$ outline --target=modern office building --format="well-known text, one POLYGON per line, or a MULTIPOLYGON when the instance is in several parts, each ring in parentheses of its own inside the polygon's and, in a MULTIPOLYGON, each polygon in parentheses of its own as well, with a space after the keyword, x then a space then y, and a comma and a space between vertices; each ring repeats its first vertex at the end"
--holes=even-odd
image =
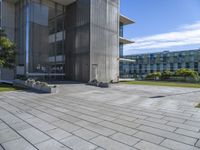
POLYGON ((90 81, 96 79, 102 82, 117 82, 119 78, 119 47, 121 47, 121 42, 126 42, 126 40, 118 37, 122 34, 120 26, 130 20, 123 16, 120 16, 119 6, 120 4, 119 0, 0 0, 0 25, 6 32, 9 38, 16 43, 17 49, 16 75, 25 75, 31 77, 37 77, 52 80, 65 80, 90 81))
POLYGON ((191 69, 196 71, 200 73, 200 49, 196 49, 198 50, 178 51, 173 52, 167 51, 156 53, 143 54, 133 55, 129 55, 125 56, 125 58, 135 60, 135 62, 123 62, 123 66, 122 75, 120 75, 124 78, 141 77, 146 75, 149 73, 157 72, 170 71, 174 72, 178 69, 185 68, 191 69))
POLYGON ((126 59, 124 56, 124 45, 129 44, 131 44, 135 42, 126 38, 124 38, 124 26, 129 25, 135 23, 134 21, 126 17, 121 15, 120 18, 120 30, 119 34, 120 38, 119 50, 120 62, 120 70, 119 68, 120 73, 120 77, 122 76, 123 72, 122 73, 123 69, 123 68, 124 65, 122 64, 134 62, 130 59, 126 59))

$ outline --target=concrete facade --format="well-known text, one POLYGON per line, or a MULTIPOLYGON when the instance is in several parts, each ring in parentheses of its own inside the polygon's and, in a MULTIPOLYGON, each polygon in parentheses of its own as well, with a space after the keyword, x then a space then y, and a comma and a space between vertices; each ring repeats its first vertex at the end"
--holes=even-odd
POLYGON ((13 1, 9 0, 3 0, 2 22, 2 26, 5 30, 9 38, 15 41, 19 52, 17 58, 17 73, 21 72, 18 76, 24 75, 30 77, 37 78, 41 78, 53 80, 74 80, 87 82, 96 79, 101 82, 118 82, 119 74, 119 25, 120 19, 119 4, 120 6, 119 0, 65 0, 67 1, 57 0, 50 1, 42 0, 43 1, 35 0, 17 0, 13 1), (53 54, 49 55, 53 46, 53 54), (50 18, 53 13, 57 14, 50 18), (60 15, 56 15, 61 11, 60 15))
POLYGON ((119 0, 91 0, 91 7, 90 11, 91 15, 90 30, 90 64, 90 76, 92 80, 96 78, 101 81, 106 82, 117 82, 119 77, 119 59, 118 61, 119 55, 119 15, 120 17, 119 8, 119 0))

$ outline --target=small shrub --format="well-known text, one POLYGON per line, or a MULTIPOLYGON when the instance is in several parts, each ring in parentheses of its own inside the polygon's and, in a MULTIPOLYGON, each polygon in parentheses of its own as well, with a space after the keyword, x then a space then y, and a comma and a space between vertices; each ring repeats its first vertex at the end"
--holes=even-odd
POLYGON ((169 80, 171 76, 172 78, 173 74, 173 73, 169 71, 164 71, 161 75, 161 80, 169 80))
POLYGON ((196 107, 196 108, 200 108, 200 102, 196 107))
POLYGON ((20 75, 22 76, 17 76, 17 79, 25 81, 28 79, 25 75, 20 75))
POLYGON ((155 73, 151 73, 146 76, 146 79, 149 80, 159 80, 161 77, 161 73, 159 72, 153 72, 155 73))
POLYGON ((49 87, 48 83, 44 82, 42 82, 40 83, 41 87, 49 87))
POLYGON ((35 80, 33 79, 30 79, 26 80, 27 85, 28 84, 32 84, 31 85, 35 84, 35 80))
POLYGON ((175 72, 176 77, 177 76, 181 76, 185 78, 189 77, 193 78, 197 78, 199 75, 198 76, 198 72, 195 71, 190 69, 182 68, 184 69, 180 69, 175 72))
POLYGON ((39 86, 41 83, 40 81, 36 81, 36 83, 35 84, 39 86))

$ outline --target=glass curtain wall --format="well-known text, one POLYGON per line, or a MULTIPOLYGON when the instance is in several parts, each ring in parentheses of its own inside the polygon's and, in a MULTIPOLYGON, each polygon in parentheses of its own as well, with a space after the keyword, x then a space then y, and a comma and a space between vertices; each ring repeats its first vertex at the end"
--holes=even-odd
POLYGON ((18 46, 20 54, 19 53, 18 63, 25 66, 26 75, 31 76, 41 77, 47 79, 58 79, 64 78, 65 73, 64 68, 64 62, 65 58, 64 53, 64 42, 65 38, 64 23, 64 17, 65 7, 56 3, 54 3, 48 0, 20 0, 16 5, 16 23, 17 33, 16 35, 20 38, 15 38, 19 40, 17 43, 21 43, 18 46))
POLYGON ((0 0, 0 29, 2 26, 2 0, 0 0))

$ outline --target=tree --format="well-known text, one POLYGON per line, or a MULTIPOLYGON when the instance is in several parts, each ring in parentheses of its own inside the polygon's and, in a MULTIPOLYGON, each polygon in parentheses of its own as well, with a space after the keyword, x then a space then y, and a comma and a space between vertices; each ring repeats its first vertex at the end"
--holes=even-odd
POLYGON ((190 69, 183 68, 178 70, 175 72, 176 77, 177 76, 185 77, 184 78, 186 81, 186 78, 190 77, 188 78, 198 79, 199 77, 198 72, 195 71, 190 69))
POLYGON ((169 71, 165 71, 161 74, 161 78, 162 80, 166 80, 170 79, 171 76, 173 76, 173 73, 169 71))
POLYGON ((1 28, 0 30, 0 67, 7 68, 13 68, 14 66, 16 55, 16 49, 15 45, 12 41, 8 39, 5 33, 1 28))
POLYGON ((155 80, 159 80, 161 76, 161 73, 159 72, 153 72, 155 73, 151 73, 147 75, 146 79, 155 80))

